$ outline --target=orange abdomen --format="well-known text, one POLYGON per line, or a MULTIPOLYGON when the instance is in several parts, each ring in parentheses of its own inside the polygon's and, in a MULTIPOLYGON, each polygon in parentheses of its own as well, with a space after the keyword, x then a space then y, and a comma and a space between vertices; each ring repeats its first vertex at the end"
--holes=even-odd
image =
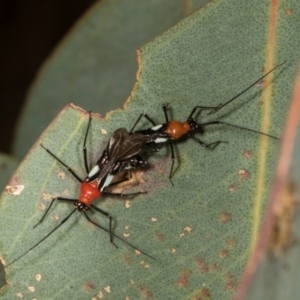
POLYGON ((187 133, 192 130, 187 122, 179 122, 174 120, 170 120, 172 121, 169 121, 167 126, 165 130, 165 133, 169 135, 172 138, 170 139, 176 140, 180 138, 187 133))

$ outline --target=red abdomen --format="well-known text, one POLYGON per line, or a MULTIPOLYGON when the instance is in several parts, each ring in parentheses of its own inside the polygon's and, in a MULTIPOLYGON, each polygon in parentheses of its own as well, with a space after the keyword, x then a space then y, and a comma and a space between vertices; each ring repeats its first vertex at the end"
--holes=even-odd
POLYGON ((83 182, 81 185, 81 187, 79 201, 89 206, 93 201, 101 196, 101 192, 98 189, 98 185, 97 181, 92 181, 94 182, 83 182))

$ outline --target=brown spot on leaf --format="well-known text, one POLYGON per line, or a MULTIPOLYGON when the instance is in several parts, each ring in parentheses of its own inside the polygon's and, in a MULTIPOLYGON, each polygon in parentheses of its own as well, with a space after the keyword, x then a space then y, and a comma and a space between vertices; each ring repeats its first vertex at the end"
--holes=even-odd
POLYGON ((211 299, 211 295, 209 289, 205 288, 202 289, 195 295, 190 299, 194 300, 206 300, 211 299))
POLYGON ((237 289, 238 283, 234 275, 230 273, 227 273, 226 276, 226 290, 235 290, 237 289))
POLYGON ((231 237, 232 238, 228 238, 226 241, 227 245, 231 247, 232 247, 236 246, 237 242, 235 238, 231 237))
POLYGON ((253 152, 249 150, 245 150, 247 151, 244 151, 243 155, 246 159, 250 159, 252 157, 253 153, 253 152))
POLYGON ((177 280, 177 285, 181 287, 186 287, 188 284, 188 278, 183 276, 181 277, 177 280))
POLYGON ((163 233, 159 232, 155 232, 155 239, 159 242, 161 242, 165 240, 165 237, 163 233))
POLYGON ((226 223, 231 221, 232 219, 231 214, 228 212, 223 212, 225 213, 221 213, 219 217, 219 219, 222 223, 226 223))
POLYGON ((229 185, 229 190, 230 192, 234 192, 235 191, 237 187, 236 184, 233 184, 229 185))
POLYGON ((123 255, 123 260, 126 264, 130 264, 132 259, 131 258, 129 255, 123 255))
POLYGON ((197 264, 200 270, 200 272, 204 274, 209 272, 209 266, 203 259, 199 258, 196 261, 197 264))
POLYGON ((91 290, 95 289, 95 287, 93 283, 89 282, 88 282, 84 284, 84 289, 87 290, 91 290))
POLYGON ((177 280, 177 285, 181 287, 186 287, 188 284, 189 277, 192 275, 192 271, 189 269, 185 269, 182 273, 180 277, 177 280))
POLYGON ((142 294, 145 299, 149 299, 153 297, 153 294, 151 290, 144 286, 140 286, 140 290, 142 293, 142 294))
POLYGON ((227 257, 228 257, 229 253, 230 252, 226 249, 221 249, 219 252, 219 256, 222 260, 223 259, 227 257))

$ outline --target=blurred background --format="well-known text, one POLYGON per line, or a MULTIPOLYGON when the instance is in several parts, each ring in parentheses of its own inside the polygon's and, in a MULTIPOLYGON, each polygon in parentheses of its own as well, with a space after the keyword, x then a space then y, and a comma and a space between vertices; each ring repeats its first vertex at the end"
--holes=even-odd
POLYGON ((14 130, 19 115, 23 105, 26 93, 35 76, 35 75, 42 63, 76 21, 96 0, 53 0, 49 1, 31 0, 2 0, 0 3, 0 39, 1 43, 0 50, 0 135, 0 152, 9 153, 11 148, 14 130))

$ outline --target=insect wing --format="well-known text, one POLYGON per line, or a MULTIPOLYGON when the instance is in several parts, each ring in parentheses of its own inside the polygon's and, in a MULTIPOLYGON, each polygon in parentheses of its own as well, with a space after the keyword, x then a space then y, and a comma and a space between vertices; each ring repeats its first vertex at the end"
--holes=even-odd
POLYGON ((149 139, 148 137, 141 134, 137 134, 133 133, 133 134, 128 135, 126 139, 124 141, 119 152, 119 155, 118 160, 121 161, 129 160, 130 159, 142 152, 149 139))
POLYGON ((107 153, 107 162, 104 166, 99 166, 100 168, 97 181, 98 181, 98 186, 102 186, 100 187, 103 188, 109 184, 105 183, 108 175, 115 164, 119 159, 120 153, 122 153, 122 146, 124 142, 129 134, 127 130, 124 128, 120 128, 114 132, 110 139, 106 149, 107 153))

